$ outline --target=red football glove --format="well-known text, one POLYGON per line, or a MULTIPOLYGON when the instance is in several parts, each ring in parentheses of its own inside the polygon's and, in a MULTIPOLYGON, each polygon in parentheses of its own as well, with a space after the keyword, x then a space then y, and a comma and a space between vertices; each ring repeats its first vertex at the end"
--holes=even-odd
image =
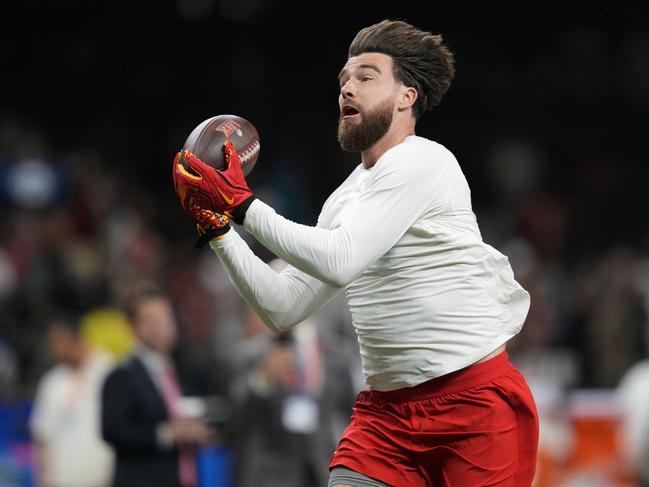
POLYGON ((199 237, 194 246, 196 248, 200 248, 210 241, 218 238, 222 236, 230 230, 229 218, 228 216, 216 213, 209 210, 200 210, 196 208, 197 214, 196 219, 197 223, 196 225, 199 237))
POLYGON ((177 194, 184 208, 196 223, 196 227, 199 234, 199 238, 195 245, 196 249, 202 247, 208 242, 225 234, 230 228, 229 217, 201 207, 201 203, 208 201, 206 197, 192 187, 187 187, 177 181, 175 177, 176 164, 180 164, 181 153, 178 153, 174 161, 174 186, 177 194))
POLYGON ((177 154, 173 165, 173 178, 176 192, 184 209, 197 221, 194 206, 198 206, 202 210, 210 210, 216 213, 228 215, 241 224, 245 215, 245 211, 254 197, 245 180, 238 155, 230 141, 226 141, 224 145, 226 168, 221 171, 215 169, 205 164, 190 152, 185 150, 177 154), (241 212, 236 210, 246 202, 241 212), (186 170, 183 161, 190 169, 186 170))

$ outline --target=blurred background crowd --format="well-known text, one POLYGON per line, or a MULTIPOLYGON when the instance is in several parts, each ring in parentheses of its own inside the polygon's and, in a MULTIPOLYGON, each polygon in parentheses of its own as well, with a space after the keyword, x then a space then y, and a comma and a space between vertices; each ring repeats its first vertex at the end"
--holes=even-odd
MULTIPOLYGON (((0 486, 31 485, 34 460, 29 420, 39 381, 53 364, 46 332, 55 316, 73 309, 82 315, 81 333, 90 345, 108 353, 116 363, 132 351, 135 341, 120 304, 128 285, 141 280, 156 282, 172 302, 179 332, 174 358, 187 395, 217 399, 220 469, 209 485, 247 485, 238 469, 254 456, 240 440, 267 428, 269 438, 309 431, 325 451, 344 425, 355 394, 362 387, 355 339, 343 299, 319 313, 300 336, 319 335, 341 370, 315 365, 342 379, 336 382, 329 432, 316 431, 309 423, 271 425, 272 399, 248 373, 255 370, 267 378, 296 359, 287 349, 306 339, 279 340, 267 334, 245 306, 210 250, 193 250, 194 227, 178 206, 171 184, 171 159, 195 124, 218 113, 235 113, 253 122, 261 135, 261 157, 249 180, 256 193, 288 218, 314 225, 322 202, 358 161, 336 147, 337 75, 346 58, 346 48, 358 29, 384 18, 399 18, 443 35, 457 58, 457 77, 441 107, 421 119, 417 132, 448 147, 456 155, 472 188, 474 207, 485 240, 508 255, 518 280, 532 295, 532 305, 523 332, 510 343, 510 355, 529 380, 542 415, 538 486, 636 486, 648 463, 649 371, 642 368, 649 355, 649 221, 646 215, 649 96, 649 7, 644 2, 563 2, 562 6, 482 3, 461 8, 433 3, 304 4, 280 0, 176 0, 145 9, 120 0, 97 5, 87 2, 23 3, 4 8, 14 27, 0 33, 0 54, 4 64, 0 121, 0 486), (267 401, 241 403, 252 394, 267 401)), ((270 263, 274 257, 251 240, 255 252, 270 263)))

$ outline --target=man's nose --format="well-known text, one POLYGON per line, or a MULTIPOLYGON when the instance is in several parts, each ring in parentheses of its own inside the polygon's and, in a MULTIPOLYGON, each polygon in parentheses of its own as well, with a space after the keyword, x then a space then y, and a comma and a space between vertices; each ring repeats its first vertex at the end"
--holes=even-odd
POLYGON ((341 86, 341 94, 344 99, 348 98, 352 98, 354 97, 354 93, 353 86, 351 80, 350 80, 341 86))

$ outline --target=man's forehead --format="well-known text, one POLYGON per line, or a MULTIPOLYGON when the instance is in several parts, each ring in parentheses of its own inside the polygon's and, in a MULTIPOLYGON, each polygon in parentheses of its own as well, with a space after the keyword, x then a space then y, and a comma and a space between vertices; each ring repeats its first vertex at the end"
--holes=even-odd
POLYGON ((391 68, 392 64, 392 58, 388 55, 376 52, 366 52, 358 55, 349 57, 342 69, 340 75, 344 74, 346 72, 363 67, 375 67, 378 71, 382 72, 391 68))

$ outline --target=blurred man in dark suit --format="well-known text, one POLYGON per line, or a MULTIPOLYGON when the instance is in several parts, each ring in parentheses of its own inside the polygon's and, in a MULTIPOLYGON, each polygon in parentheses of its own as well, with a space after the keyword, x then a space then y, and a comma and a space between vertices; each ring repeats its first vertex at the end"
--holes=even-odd
POLYGON ((113 486, 123 487, 151 485, 157 487, 193 487, 197 485, 195 453, 197 447, 204 445, 213 440, 214 432, 203 422, 194 418, 183 417, 181 406, 182 395, 170 354, 176 344, 176 323, 170 301, 153 285, 138 289, 128 300, 126 309, 139 344, 134 354, 107 378, 102 395, 102 429, 104 438, 114 447, 117 458, 113 486))

